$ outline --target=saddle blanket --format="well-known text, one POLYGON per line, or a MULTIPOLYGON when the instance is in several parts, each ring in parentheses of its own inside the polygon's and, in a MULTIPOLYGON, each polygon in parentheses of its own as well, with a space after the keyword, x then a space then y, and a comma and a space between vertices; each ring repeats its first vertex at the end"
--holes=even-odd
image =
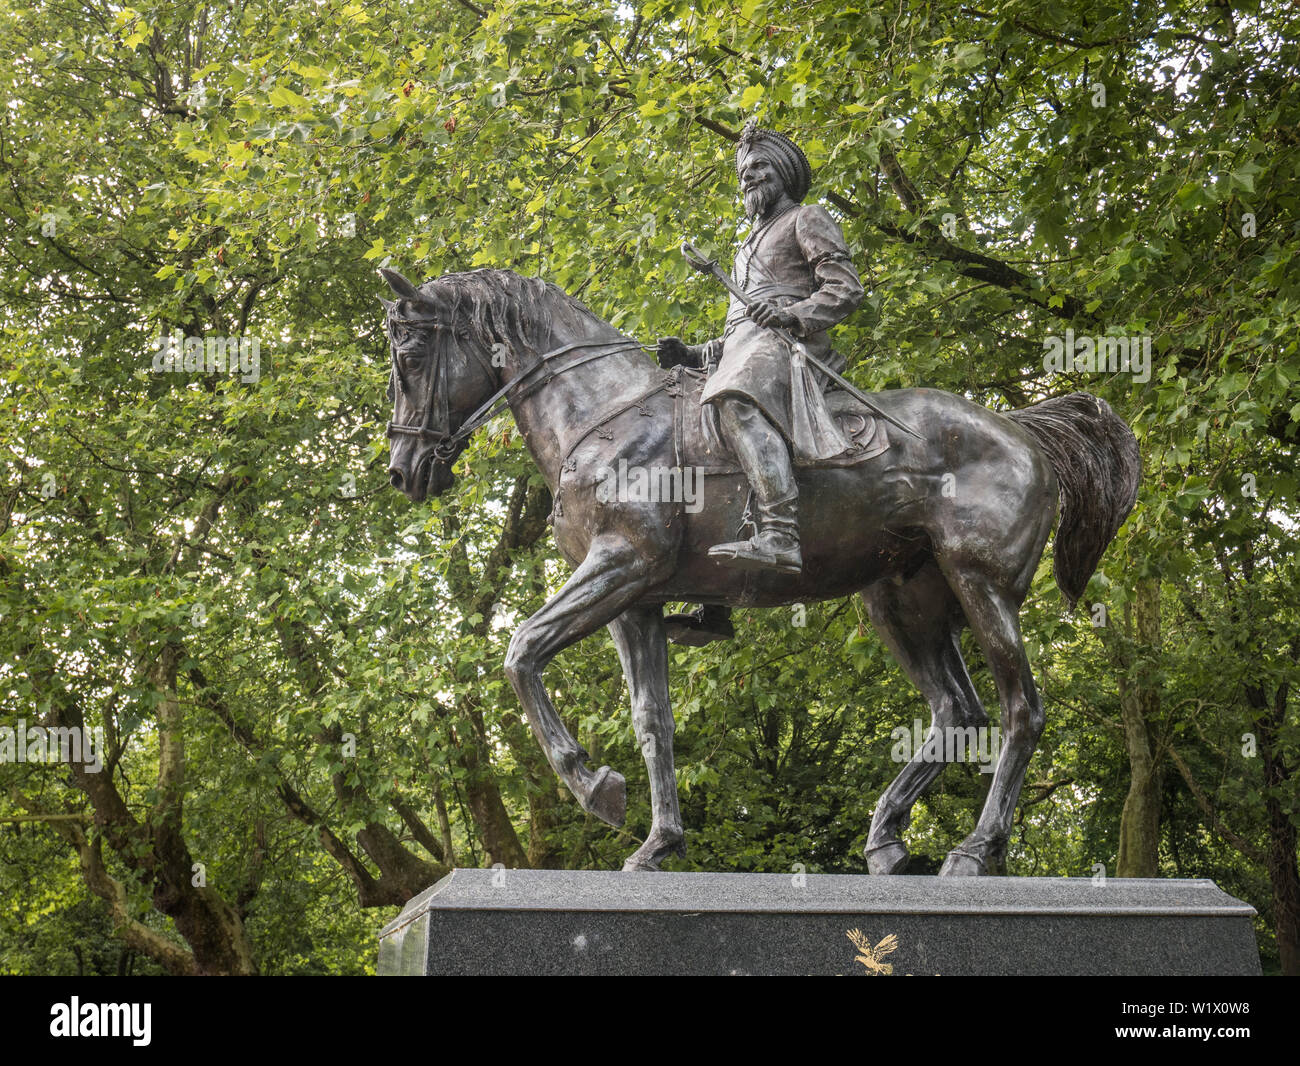
MULTIPOLYGON (((701 404, 700 397, 707 379, 705 372, 678 366, 673 369, 674 382, 668 391, 674 396, 675 448, 678 467, 693 467, 705 474, 737 473, 740 469, 732 452, 720 435, 714 404, 701 404)), ((832 386, 825 396, 827 407, 843 434, 851 443, 850 449, 841 455, 828 459, 806 461, 795 459, 797 467, 841 467, 855 465, 880 455, 890 447, 884 422, 863 409, 862 405, 846 392, 832 386)))

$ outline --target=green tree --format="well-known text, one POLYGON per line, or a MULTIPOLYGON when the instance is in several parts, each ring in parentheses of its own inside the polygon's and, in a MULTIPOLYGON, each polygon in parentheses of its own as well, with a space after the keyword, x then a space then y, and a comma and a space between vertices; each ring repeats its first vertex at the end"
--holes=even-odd
MULTIPOLYGON (((509 633, 565 576, 545 529, 550 501, 511 427, 497 422, 463 456, 454 493, 413 510, 385 483, 386 357, 375 267, 386 262, 418 277, 490 265, 548 277, 633 335, 715 336, 723 307, 675 251, 683 235, 725 259, 736 237, 733 142, 749 116, 799 138, 816 168, 815 194, 839 214, 870 294, 837 339, 861 388, 932 385, 1002 410, 1079 388, 1104 396, 1136 429, 1147 466, 1141 499, 1076 614, 1066 616, 1043 565, 1023 623, 1051 720, 1019 811, 1009 873, 1211 875, 1259 907, 1269 965, 1300 970, 1296 678, 1297 195, 1297 17, 1286 4, 1014 0, 979 6, 741 1, 731 5, 480 2, 432 7, 336 0, 228 5, 192 2, 130 6, 14 4, 0 13, 0 213, 0 439, 0 716, 104 731, 105 769, 0 765, 4 886, 24 902, 5 917, 4 966, 15 971, 112 968, 99 940, 106 921, 141 966, 177 973, 365 972, 377 921, 456 864, 615 866, 647 823, 643 778, 621 836, 591 822, 555 784, 499 671, 509 633), (1151 372, 1045 367, 1046 340, 1070 337, 1150 337, 1151 372), (184 339, 249 341, 239 372, 184 369, 184 339), (180 373, 154 372, 169 336, 182 339, 180 373), (31 888, 38 869, 56 884, 48 896, 31 888)), ((695 865, 716 869, 857 870, 873 801, 892 774, 890 734, 924 709, 847 602, 811 607, 806 629, 779 612, 744 616, 735 646, 674 653, 680 775, 695 865)), ((561 711, 592 753, 628 772, 640 765, 614 649, 598 635, 550 668, 561 711)), ((973 768, 953 766, 917 810, 911 837, 922 870, 968 830, 987 782, 973 768)), ((996 704, 972 647, 976 686, 996 704)))

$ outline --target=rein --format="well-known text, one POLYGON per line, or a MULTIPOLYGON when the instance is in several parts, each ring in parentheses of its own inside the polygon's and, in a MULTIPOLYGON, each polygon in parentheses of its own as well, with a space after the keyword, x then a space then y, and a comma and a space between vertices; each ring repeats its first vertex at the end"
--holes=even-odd
POLYGON ((593 360, 624 351, 646 347, 635 341, 581 341, 555 348, 541 355, 512 380, 498 389, 452 433, 435 430, 431 426, 434 411, 435 393, 441 392, 445 399, 445 361, 439 354, 422 425, 417 426, 390 422, 387 427, 387 435, 403 434, 416 436, 423 440, 432 439, 436 442, 433 453, 435 460, 446 462, 453 458, 458 444, 510 406, 510 392, 522 384, 540 369, 546 368, 548 372, 544 378, 530 384, 525 396, 547 385, 556 376, 593 360), (569 352, 585 348, 604 348, 609 349, 587 354, 556 370, 549 368, 550 361, 569 352), (437 388, 442 381, 444 389, 437 388))

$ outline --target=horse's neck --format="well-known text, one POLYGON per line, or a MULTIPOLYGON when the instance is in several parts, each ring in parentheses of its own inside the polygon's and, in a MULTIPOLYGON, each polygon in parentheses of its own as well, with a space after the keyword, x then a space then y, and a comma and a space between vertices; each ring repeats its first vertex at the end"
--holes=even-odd
MULTIPOLYGON (((512 404, 515 420, 525 442, 552 491, 556 488, 560 465, 581 434, 607 412, 613 411, 650 388, 660 373, 658 367, 637 347, 588 360, 561 372, 536 388, 531 381, 524 384, 512 404)), ((542 351, 553 351, 574 343, 607 342, 611 348, 635 342, 608 325, 601 329, 585 331, 557 328, 542 351)), ((559 356, 554 363, 556 370, 600 349, 592 347, 559 356)), ((509 369, 516 377, 526 369, 526 364, 509 369)), ((545 381, 545 373, 539 371, 535 381, 545 381)))

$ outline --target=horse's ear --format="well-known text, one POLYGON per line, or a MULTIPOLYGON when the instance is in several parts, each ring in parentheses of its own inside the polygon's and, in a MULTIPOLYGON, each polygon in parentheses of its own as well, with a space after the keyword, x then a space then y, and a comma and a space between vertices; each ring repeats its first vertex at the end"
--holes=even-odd
POLYGON ((431 305, 432 300, 423 293, 403 276, 399 272, 385 268, 378 270, 396 294, 407 299, 431 305))
POLYGON ((381 297, 377 297, 379 301, 384 308, 386 313, 391 314, 392 309, 396 306, 396 302, 386 300, 381 297))

